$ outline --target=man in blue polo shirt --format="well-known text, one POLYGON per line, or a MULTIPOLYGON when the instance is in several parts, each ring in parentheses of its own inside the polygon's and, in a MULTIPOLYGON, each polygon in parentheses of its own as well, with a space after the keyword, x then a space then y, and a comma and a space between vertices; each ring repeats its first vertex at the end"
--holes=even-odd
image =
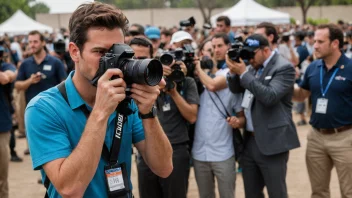
POLYGON ((329 189, 331 170, 335 165, 341 187, 341 197, 349 197, 352 193, 351 182, 352 184, 352 151, 351 147, 352 129, 352 60, 346 57, 340 50, 343 46, 343 31, 336 25, 329 24, 318 26, 314 38, 315 42, 314 46, 315 54, 318 59, 310 64, 306 71, 303 81, 299 86, 295 86, 294 93, 294 100, 302 101, 310 96, 312 103, 312 113, 310 123, 313 127, 307 138, 308 139, 306 157, 306 162, 311 183, 312 193, 311 197, 330 198, 330 187, 329 189))
POLYGON ((24 60, 19 69, 16 83, 15 84, 15 88, 19 90, 25 90, 26 104, 34 97, 41 92, 58 84, 66 78, 66 74, 64 66, 59 59, 48 54, 47 53, 44 48, 45 44, 44 37, 40 32, 36 31, 29 32, 28 39, 29 45, 34 55, 24 60))
POLYGON ((115 112, 116 107, 125 99, 126 85, 122 71, 116 68, 107 70, 99 79, 97 86, 93 86, 91 82, 98 70, 100 58, 116 43, 124 43, 123 31, 127 26, 128 21, 121 11, 109 5, 96 2, 80 5, 72 15, 69 22, 70 39, 69 50, 72 59, 75 63, 75 71, 70 73, 61 91, 56 87, 46 90, 31 100, 27 107, 25 117, 29 144, 34 170, 41 170, 42 177, 50 180, 47 193, 50 198, 65 197, 108 197, 112 193, 129 191, 131 163, 131 147, 133 143, 141 154, 152 171, 159 176, 164 178, 169 176, 172 170, 172 148, 155 115, 155 109, 153 105, 159 93, 159 86, 152 86, 137 84, 133 84, 130 90, 132 101, 128 106, 130 110, 125 123, 121 117, 120 111, 115 112), (110 147, 116 143, 120 144, 119 151, 110 147), (62 90, 66 91, 67 101, 63 98, 62 90), (112 154, 107 158, 102 150, 112 154), (112 79, 113 76, 120 77, 112 79))
POLYGON ((9 155, 8 147, 10 139, 10 131, 12 127, 12 119, 10 111, 9 94, 6 90, 11 90, 7 87, 16 79, 15 68, 12 64, 5 63, 2 61, 4 49, 0 44, 0 198, 8 198, 9 194, 8 193, 8 180, 7 182, 8 177, 9 155))

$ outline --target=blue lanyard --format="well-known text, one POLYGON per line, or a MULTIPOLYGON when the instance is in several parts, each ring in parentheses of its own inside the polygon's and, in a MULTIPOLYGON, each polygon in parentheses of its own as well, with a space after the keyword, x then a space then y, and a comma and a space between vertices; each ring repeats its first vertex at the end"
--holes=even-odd
POLYGON ((332 81, 336 75, 336 74, 339 69, 340 68, 336 68, 332 76, 331 76, 329 81, 326 87, 325 91, 324 92, 323 85, 323 66, 321 66, 320 75, 320 86, 322 95, 324 98, 326 94, 332 82, 332 81))

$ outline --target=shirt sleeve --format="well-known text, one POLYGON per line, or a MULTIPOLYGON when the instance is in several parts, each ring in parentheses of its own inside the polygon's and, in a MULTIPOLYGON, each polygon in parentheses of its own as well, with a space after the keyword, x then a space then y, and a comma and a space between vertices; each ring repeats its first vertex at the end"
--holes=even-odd
POLYGON ((10 64, 4 63, 2 69, 0 69, 4 72, 8 70, 15 72, 16 71, 16 67, 14 65, 10 64))
POLYGON ((199 104, 199 96, 196 84, 194 79, 190 78, 187 77, 185 82, 187 87, 185 88, 187 88, 185 96, 185 100, 190 104, 199 104))
POLYGON ((135 144, 145 139, 144 129, 141 118, 139 118, 138 113, 138 108, 136 104, 135 104, 133 100, 132 99, 131 105, 132 111, 133 109, 133 113, 131 116, 133 117, 132 130, 132 143, 135 144))
POLYGON ((68 135, 65 127, 59 116, 44 100, 35 98, 27 107, 25 114, 25 119, 27 135, 28 143, 31 155, 33 167, 34 170, 38 170, 42 169, 42 165, 54 160, 61 158, 67 158, 71 153, 73 149, 68 138, 68 135))

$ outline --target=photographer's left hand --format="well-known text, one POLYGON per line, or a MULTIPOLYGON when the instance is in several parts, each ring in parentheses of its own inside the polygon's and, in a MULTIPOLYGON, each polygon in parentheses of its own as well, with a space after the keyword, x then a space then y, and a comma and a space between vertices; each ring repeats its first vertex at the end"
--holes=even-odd
POLYGON ((180 65, 181 70, 184 74, 186 77, 187 73, 187 68, 183 61, 177 61, 176 64, 180 65))
POLYGON ((135 100, 138 107, 140 113, 145 114, 149 113, 157 98, 160 93, 159 86, 152 86, 136 84, 134 82, 130 91, 132 92, 131 97, 135 100))

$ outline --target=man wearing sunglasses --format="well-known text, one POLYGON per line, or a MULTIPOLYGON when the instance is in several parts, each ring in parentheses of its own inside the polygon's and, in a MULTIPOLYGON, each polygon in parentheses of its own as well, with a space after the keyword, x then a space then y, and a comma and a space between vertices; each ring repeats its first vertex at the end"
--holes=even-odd
POLYGON ((247 38, 242 49, 241 57, 248 59, 250 66, 247 67, 241 58, 239 62, 230 60, 228 57, 226 62, 230 70, 231 75, 228 76, 228 82, 230 89, 234 92, 241 89, 237 86, 240 86, 245 89, 242 106, 245 110, 246 124, 244 138, 245 146, 242 158, 243 177, 246 197, 264 198, 263 189, 266 186, 270 198, 287 198, 286 176, 289 151, 300 146, 295 126, 292 120, 292 103, 293 87, 295 80, 295 70, 291 63, 275 51, 271 50, 268 40, 263 36, 259 34, 254 34, 247 38))

